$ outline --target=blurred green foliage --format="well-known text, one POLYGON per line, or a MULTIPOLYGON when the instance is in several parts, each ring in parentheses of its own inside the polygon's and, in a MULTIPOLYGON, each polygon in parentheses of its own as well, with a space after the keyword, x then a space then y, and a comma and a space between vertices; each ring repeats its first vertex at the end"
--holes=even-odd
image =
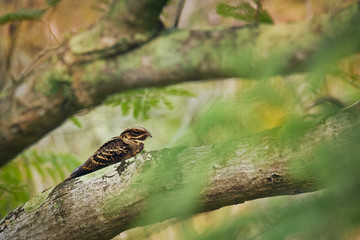
POLYGON ((212 229, 203 234, 194 236, 186 239, 208 240, 213 239, 338 239, 351 238, 352 234, 356 236, 356 231, 360 225, 360 179, 357 174, 360 167, 359 157, 360 153, 359 143, 360 141, 360 128, 356 128, 350 134, 346 133, 347 139, 340 145, 330 141, 322 143, 318 150, 317 159, 314 163, 308 170, 316 174, 324 190, 316 194, 307 195, 306 197, 290 201, 285 197, 281 197, 275 198, 268 202, 266 207, 260 210, 252 209, 247 213, 223 222, 214 229, 212 229))
MULTIPOLYGON (((5 14, 0 16, 0 25, 18 21, 31 20, 40 20, 44 14, 48 9, 20 9, 20 10, 10 13, 5 14)), ((56 5, 62 0, 45 0, 46 3, 51 7, 56 7, 56 5)))
MULTIPOLYGON (((191 221, 186 219, 200 207, 197 203, 199 191, 206 180, 206 173, 211 173, 212 156, 205 156, 199 149, 199 156, 188 156, 190 162, 195 164, 188 170, 187 165, 176 160, 176 151, 162 157, 160 162, 150 174, 147 184, 141 183, 140 187, 158 193, 151 196, 150 209, 143 218, 138 220, 143 224, 155 220, 167 219, 178 215, 181 223, 176 225, 178 239, 340 239, 352 236, 360 225, 360 203, 359 178, 357 172, 360 168, 359 155, 360 129, 355 129, 350 133, 343 134, 344 141, 341 145, 330 142, 318 144, 317 158, 308 170, 314 176, 318 176, 320 180, 319 184, 324 190, 316 194, 309 194, 291 201, 286 197, 271 199, 259 210, 255 208, 241 215, 219 221, 215 227, 209 227, 201 233, 195 230, 191 221), (177 186, 174 191, 167 191, 180 178, 189 184, 177 186), (184 169, 189 172, 188 176, 183 174, 184 169)), ((297 146, 299 138, 312 128, 330 116, 335 114, 359 99, 360 95, 358 84, 359 57, 353 62, 348 59, 348 63, 331 61, 338 57, 331 56, 331 51, 324 51, 313 59, 308 73, 284 77, 272 77, 275 68, 281 67, 282 60, 274 57, 273 69, 269 69, 269 76, 265 75, 254 83, 244 84, 230 96, 214 98, 207 102, 197 113, 186 133, 177 143, 183 146, 194 146, 220 144, 221 148, 213 148, 212 154, 221 157, 226 161, 231 145, 223 144, 234 139, 241 141, 241 137, 260 134, 265 130, 279 128, 280 131, 275 131, 280 140, 287 144, 297 146), (352 70, 347 69, 343 65, 352 66, 352 70)), ((346 48, 353 48, 357 43, 356 36, 349 44, 346 48)), ((250 147, 257 142, 248 143, 250 147)), ((337 56, 341 50, 333 53, 337 56)), ((295 172, 293 177, 304 177, 298 176, 295 172)))
MULTIPOLYGON (((63 180, 68 176, 69 172, 73 171, 82 162, 71 154, 61 154, 53 152, 31 150, 23 153, 16 159, 1 168, 0 175, 0 192, 1 196, 0 205, 0 216, 3 216, 11 210, 30 199, 31 195, 36 193, 35 186, 44 181, 51 179, 54 185, 63 180), (36 178, 40 175, 41 179, 36 178)), ((175 96, 188 97, 195 96, 187 90, 171 88, 150 88, 131 91, 124 93, 112 95, 104 103, 114 107, 120 106, 124 115, 132 114, 135 119, 140 118, 146 120, 150 118, 150 110, 154 108, 158 108, 162 105, 169 109, 173 108, 170 98, 175 96)), ((82 124, 80 120, 74 116, 69 118, 78 128, 82 128, 82 124)))
POLYGON ((44 9, 21 9, 17 11, 12 13, 5 14, 1 16, 0 17, 0 25, 16 21, 25 20, 38 20, 42 17, 46 10, 44 9))
POLYGON ((29 200, 31 196, 36 193, 35 187, 41 182, 45 182, 52 181, 54 184, 66 178, 69 172, 75 169, 80 163, 79 159, 70 154, 63 154, 45 151, 30 150, 24 152, 18 157, 1 168, 0 175, 0 215, 1 217, 5 215, 10 211, 19 205, 29 200))
MULTIPOLYGON (((194 146, 219 144, 281 126, 282 140, 290 143, 319 122, 359 99, 359 66, 355 64, 351 71, 332 59, 337 59, 358 44, 358 31, 353 35, 347 27, 344 31, 339 31, 339 38, 348 37, 347 46, 339 45, 336 41, 324 44, 322 49, 309 65, 309 72, 296 75, 271 77, 275 68, 283 67, 283 59, 272 57, 273 66, 263 78, 246 84, 237 83, 233 94, 208 99, 196 112, 185 132, 177 144, 181 146, 194 146)), ((360 166, 359 155, 360 129, 354 129, 340 145, 329 142, 320 144, 317 153, 318 159, 308 171, 319 177, 323 191, 294 200, 284 197, 270 199, 266 204, 260 203, 263 208, 254 208, 244 214, 227 218, 199 234, 192 226, 189 220, 181 220, 180 235, 179 239, 341 239, 346 235, 350 236, 360 226, 360 180, 358 173, 360 166)), ((188 158, 195 163, 185 176, 182 170, 188 166, 176 160, 177 148, 161 157, 161 161, 151 172, 144 169, 139 170, 146 182, 136 182, 136 175, 133 184, 159 193, 151 198, 150 204, 151 208, 140 221, 144 223, 174 216, 188 217, 198 209, 198 194, 212 168, 212 155, 221 156, 226 160, 227 147, 213 149, 211 155, 204 155, 200 150, 198 155, 188 158), (176 187, 174 191, 168 191, 179 178, 190 184, 176 187), (164 199, 172 201, 170 205, 164 205, 164 199)), ((54 184, 66 178, 67 174, 78 166, 81 162, 71 155, 36 151, 32 150, 24 153, 16 160, 3 167, 0 172, 0 212, 2 216, 19 204, 27 201, 34 190, 35 181, 53 180, 54 184), (39 175, 41 179, 35 179, 34 175, 39 175)), ((104 101, 105 105, 119 107, 124 115, 131 115, 136 119, 160 121, 152 118, 150 110, 164 108, 173 109, 173 105, 169 98, 176 96, 194 97, 187 89, 161 88, 144 88, 110 96, 104 101)), ((274 23, 265 9, 258 10, 248 3, 244 2, 234 6, 219 2, 216 11, 220 16, 231 17, 249 22, 274 23)), ((63 91, 63 83, 54 78, 50 89, 45 91, 63 91)), ((246 61, 239 60, 239 68, 248 68, 246 61)), ((73 116, 70 120, 79 127, 83 124, 73 116)), ((59 1, 47 1, 50 6, 56 5, 59 1)), ((231 61, 237 58, 229 57, 231 61)), ((359 62, 359 57, 353 61, 359 62)), ((190 85, 191 92, 195 92, 190 85)), ((178 124, 173 128, 180 128, 178 124)))
POLYGON ((146 120, 150 119, 150 110, 154 108, 159 108, 162 103, 165 106, 169 109, 173 109, 173 105, 168 98, 174 96, 191 97, 195 96, 187 90, 182 89, 170 88, 143 88, 145 89, 134 90, 109 96, 104 102, 105 105, 116 106, 120 106, 122 111, 123 115, 128 115, 132 110, 132 114, 135 119, 141 119, 146 120))
POLYGON ((74 116, 73 116, 68 119, 74 123, 74 126, 75 124, 78 128, 82 128, 82 124, 80 120, 74 116))
POLYGON ((243 2, 236 6, 232 6, 224 3, 220 3, 217 5, 216 12, 219 15, 223 17, 232 17, 247 22, 268 23, 272 25, 273 21, 271 17, 266 10, 265 10, 261 8, 255 8, 247 2, 243 2))
MULTIPOLYGON (((231 145, 221 144, 236 139, 241 141, 241 137, 259 133, 264 130, 279 127, 277 134, 284 143, 297 145, 299 138, 324 119, 341 111, 344 106, 341 100, 324 98, 321 89, 329 86, 329 81, 322 79, 315 92, 311 82, 317 79, 304 77, 292 79, 274 78, 249 84, 242 89, 241 93, 224 99, 216 98, 206 104, 199 112, 188 131, 179 142, 182 146, 201 145, 208 145, 213 151, 206 156, 199 148, 199 155, 186 156, 192 164, 192 168, 187 167, 188 162, 179 162, 176 156, 181 149, 170 150, 161 156, 161 160, 153 165, 153 171, 139 171, 142 177, 147 176, 148 180, 139 184, 133 183, 138 187, 157 193, 151 196, 149 211, 138 221, 142 224, 178 216, 178 221, 174 226, 177 231, 177 239, 293 239, 341 239, 354 233, 360 224, 360 179, 357 172, 360 167, 359 156, 360 128, 353 129, 351 133, 343 133, 344 142, 340 145, 330 141, 319 144, 317 158, 307 171, 319 177, 319 184, 323 191, 292 200, 287 197, 279 197, 271 199, 265 204, 259 203, 260 209, 254 208, 244 214, 221 220, 213 227, 209 227, 202 231, 197 231, 188 217, 199 209, 198 195, 207 178, 207 174, 211 174, 212 160, 214 155, 227 160, 227 154, 233 150, 231 145), (188 184, 179 186, 175 184, 180 179, 188 184), (215 148, 213 143, 220 144, 221 148, 215 148), (169 191, 175 185, 175 190, 169 191)), ((355 102, 360 96, 359 89, 355 89, 358 94, 348 102, 355 102)), ((152 228, 152 232, 161 231, 162 223, 157 230, 152 228)), ((305 177, 302 175, 298 176, 294 173, 294 177, 305 177)), ((342 78, 335 81, 342 83, 342 78)))
POLYGON ((49 6, 54 7, 62 0, 46 0, 46 2, 49 6))

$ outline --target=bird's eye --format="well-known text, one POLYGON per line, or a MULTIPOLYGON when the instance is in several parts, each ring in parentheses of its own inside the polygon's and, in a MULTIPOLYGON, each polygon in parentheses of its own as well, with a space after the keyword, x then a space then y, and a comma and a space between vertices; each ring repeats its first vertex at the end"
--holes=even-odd
POLYGON ((134 136, 135 135, 138 135, 141 134, 137 131, 133 131, 134 136))

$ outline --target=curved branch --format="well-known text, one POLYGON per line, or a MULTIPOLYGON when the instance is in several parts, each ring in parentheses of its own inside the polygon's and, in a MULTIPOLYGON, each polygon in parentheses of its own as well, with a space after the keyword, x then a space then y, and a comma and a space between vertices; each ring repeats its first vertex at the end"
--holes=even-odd
MULTIPOLYGON (((113 165, 88 175, 59 184, 55 189, 51 189, 36 196, 28 202, 7 215, 0 224, 0 239, 89 239, 109 239, 122 231, 139 225, 132 221, 142 216, 150 207, 149 201, 152 197, 173 192, 179 198, 178 191, 182 186, 194 185, 194 176, 198 176, 204 180, 199 189, 200 196, 192 201, 198 203, 196 211, 201 212, 216 209, 221 207, 254 199, 278 195, 293 194, 317 190, 316 178, 307 170, 316 157, 317 146, 321 141, 330 140, 340 144, 352 130, 360 124, 360 101, 352 107, 329 118, 321 124, 295 139, 296 147, 278 138, 280 129, 235 141, 227 144, 227 153, 218 153, 215 146, 206 146, 177 149, 166 149, 161 151, 142 154, 136 157, 120 176, 113 165), (159 178, 156 171, 165 171, 168 178, 159 178), (300 177, 293 177, 294 171, 301 173, 300 177), (172 165, 166 165, 165 161, 170 161, 172 165), (202 165, 203 161, 207 161, 208 165, 202 165)), ((165 216, 153 217, 147 224, 178 216, 179 213, 171 213, 165 216)), ((164 206, 171 204, 171 198, 159 197, 157 204, 164 206)))
MULTIPOLYGON (((1 128, 0 165, 4 164, 25 148, 39 139, 45 134, 58 126, 67 118, 82 109, 100 104, 108 95, 136 88, 168 85, 186 81, 233 77, 261 77, 279 74, 285 74, 308 70, 310 66, 316 65, 316 60, 330 49, 337 53, 333 59, 327 58, 329 64, 347 55, 358 52, 360 48, 360 33, 351 31, 360 24, 360 15, 357 8, 354 6, 338 12, 335 16, 325 16, 312 21, 286 25, 266 25, 255 28, 246 27, 217 30, 186 30, 163 33, 141 47, 131 51, 135 47, 125 40, 110 47, 102 46, 99 51, 98 46, 92 46, 93 52, 81 48, 81 41, 69 41, 56 50, 50 61, 45 62, 35 70, 29 73, 25 82, 16 88, 11 90, 9 95, 1 102, 0 124, 1 128)), ((137 36, 132 34, 135 46, 139 46, 137 36)), ((85 34, 82 39, 88 39, 85 34)), ((329 66, 316 66, 324 68, 329 66)))
MULTIPOLYGON (((55 49, 39 56, 23 74, 13 81, 14 85, 3 92, 0 101, 0 139, 2 143, 0 147, 0 168, 24 149, 58 126, 66 119, 84 107, 90 106, 92 104, 79 104, 79 101, 87 101, 77 89, 80 83, 76 80, 79 75, 86 73, 83 64, 87 62, 92 62, 104 58, 108 58, 117 54, 123 54, 151 40, 161 31, 162 25, 159 20, 159 16, 167 0, 142 0, 136 1, 128 0, 124 1, 118 0, 112 0, 110 9, 100 21, 89 29, 72 37, 55 49)), ((0 79, 8 77, 0 75, 0 79)))

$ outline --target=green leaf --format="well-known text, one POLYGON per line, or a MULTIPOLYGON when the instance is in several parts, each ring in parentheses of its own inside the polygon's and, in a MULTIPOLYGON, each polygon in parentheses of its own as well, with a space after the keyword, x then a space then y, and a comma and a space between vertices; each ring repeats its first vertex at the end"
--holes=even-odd
POLYGON ((254 8, 248 3, 244 2, 237 6, 231 6, 227 4, 223 3, 218 4, 216 10, 217 14, 224 17, 231 17, 248 22, 252 22, 257 20, 258 22, 265 23, 273 23, 273 22, 269 14, 263 9, 258 10, 254 8))
POLYGON ((154 107, 157 107, 160 101, 160 99, 158 98, 153 97, 149 99, 149 104, 154 107))
POLYGON ((77 127, 81 129, 82 127, 82 125, 79 119, 73 116, 69 118, 77 127))
POLYGON ((40 163, 44 163, 47 161, 41 156, 44 154, 41 154, 37 151, 28 151, 27 158, 35 158, 37 162, 38 161, 40 163))
POLYGON ((142 117, 145 121, 146 120, 150 119, 150 114, 149 114, 151 107, 149 103, 145 103, 142 110, 142 117))
POLYGON ((163 100, 164 105, 169 109, 172 110, 174 108, 172 103, 165 98, 163 100))
POLYGON ((133 103, 133 115, 135 119, 138 119, 141 109, 142 102, 140 98, 136 98, 134 102, 133 103))
POLYGON ((56 171, 54 171, 51 169, 49 169, 49 175, 53 178, 56 183, 57 179, 58 175, 60 178, 61 179, 65 179, 65 173, 63 168, 62 167, 63 163, 62 165, 63 156, 61 156, 57 154, 52 153, 50 158, 52 161, 53 166, 51 167, 55 168, 56 171))
POLYGON ((129 115, 132 109, 133 118, 137 119, 142 118, 143 120, 147 120, 151 117, 150 113, 151 109, 161 107, 159 103, 163 103, 168 109, 173 109, 172 103, 166 97, 170 96, 194 97, 195 95, 184 89, 166 88, 148 88, 146 89, 142 89, 130 91, 123 93, 113 95, 108 97, 104 102, 104 104, 112 106, 120 106, 124 115, 129 115))
POLYGON ((178 89, 172 88, 167 90, 166 89, 166 93, 170 94, 168 95, 177 96, 193 97, 194 97, 196 96, 192 93, 184 89, 178 89))
POLYGON ((61 179, 63 179, 67 176, 68 172, 73 170, 80 164, 80 160, 70 154, 62 154, 45 151, 29 150, 21 154, 18 158, 2 167, 0 173, 0 218, 18 205, 27 201, 34 192, 36 184, 36 179, 33 179, 35 175, 33 171, 37 172, 40 174, 43 181, 49 180, 50 178, 57 183, 61 179))
POLYGON ((40 175, 41 175, 42 179, 45 179, 45 175, 46 176, 44 171, 41 165, 41 163, 40 165, 37 161, 33 161, 32 163, 35 168, 40 175))
POLYGON ((258 21, 261 23, 265 23, 272 24, 274 23, 271 17, 268 13, 268 12, 263 9, 262 10, 261 12, 260 10, 258 17, 259 17, 258 21))
POLYGON ((54 7, 62 0, 46 0, 46 2, 49 6, 54 7))
POLYGON ((21 9, 16 12, 10 13, 0 16, 0 24, 5 24, 11 22, 23 20, 39 20, 45 12, 47 10, 43 9, 21 9))
POLYGON ((220 16, 227 17, 232 17, 241 20, 249 22, 253 20, 254 20, 254 14, 255 10, 247 3, 243 3, 240 5, 235 7, 224 3, 221 3, 217 5, 216 11, 220 16))
POLYGON ((131 108, 130 107, 130 101, 129 99, 125 99, 127 100, 123 101, 121 105, 122 113, 125 115, 129 114, 131 108))

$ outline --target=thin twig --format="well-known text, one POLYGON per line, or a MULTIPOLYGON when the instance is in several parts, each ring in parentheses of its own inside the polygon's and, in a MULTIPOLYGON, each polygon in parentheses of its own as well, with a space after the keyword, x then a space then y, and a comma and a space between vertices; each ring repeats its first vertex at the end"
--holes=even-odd
POLYGON ((183 9, 185 2, 185 0, 180 0, 178 5, 177 7, 175 20, 173 24, 172 28, 178 28, 179 26, 180 19, 183 9))

